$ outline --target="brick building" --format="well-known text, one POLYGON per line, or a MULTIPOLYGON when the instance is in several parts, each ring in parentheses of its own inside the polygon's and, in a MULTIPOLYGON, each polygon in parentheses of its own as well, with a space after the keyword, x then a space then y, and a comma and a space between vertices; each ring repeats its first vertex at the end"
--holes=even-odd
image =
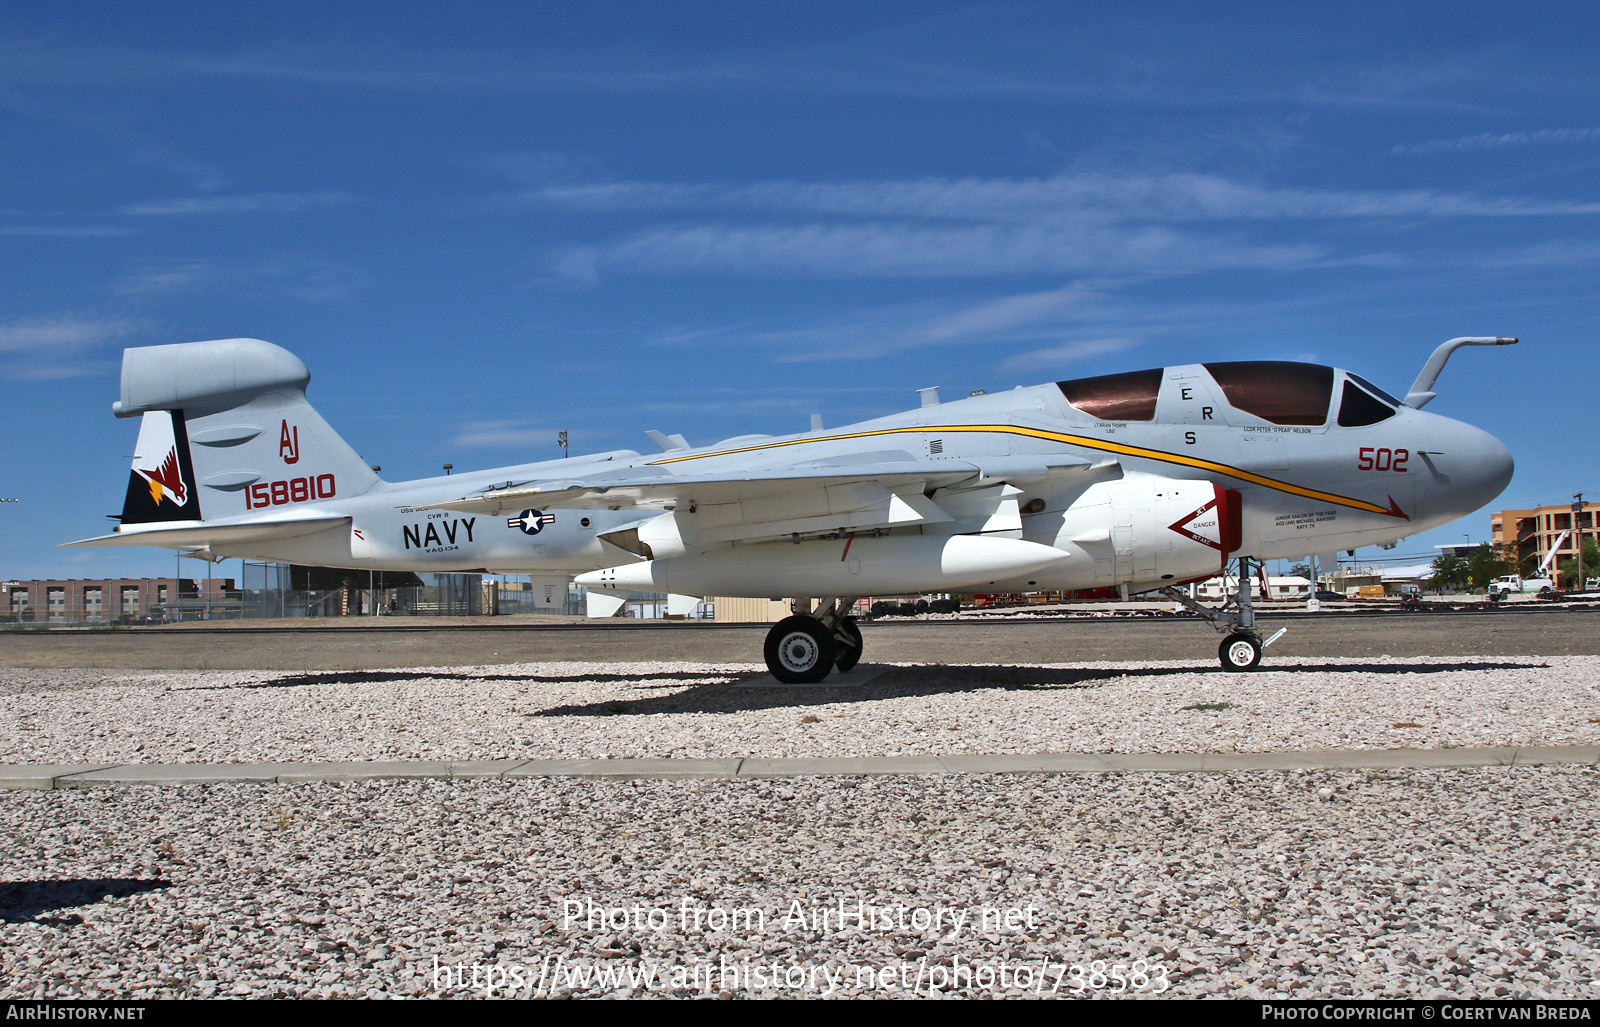
MULTIPOLYGON (((1514 560, 1519 573, 1526 576, 1532 575, 1550 553, 1552 547, 1563 532, 1573 529, 1574 514, 1571 503, 1525 510, 1506 510, 1493 513, 1491 519, 1492 542, 1514 560)), ((1556 577, 1560 562, 1577 557, 1580 536, 1600 542, 1600 529, 1596 523, 1596 511, 1586 504, 1576 531, 1564 538, 1550 569, 1550 576, 1556 577)), ((1557 588, 1581 587, 1582 582, 1564 582, 1557 580, 1557 588)), ((1585 567, 1585 576, 1600 576, 1600 568, 1585 567)))
POLYGON ((220 603, 226 593, 235 590, 234 579, 214 578, 208 582, 204 579, 148 578, 144 579, 86 579, 11 581, 0 582, 0 623, 140 623, 152 618, 167 620, 177 619, 181 611, 203 606, 207 598, 220 603))

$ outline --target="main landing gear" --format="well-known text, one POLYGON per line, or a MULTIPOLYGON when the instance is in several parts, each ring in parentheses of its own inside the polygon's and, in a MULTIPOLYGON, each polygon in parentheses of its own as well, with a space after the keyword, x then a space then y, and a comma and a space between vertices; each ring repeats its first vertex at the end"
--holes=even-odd
MULTIPOLYGON (((822 681, 835 667, 846 673, 858 663, 863 649, 863 640, 855 618, 843 613, 855 606, 855 596, 822 600, 815 612, 794 614, 775 624, 766 637, 764 655, 769 670, 778 681, 788 684, 812 684, 822 681)), ((797 610, 809 604, 809 600, 797 600, 795 606, 797 610)))
POLYGON ((1227 671, 1240 672, 1254 670, 1259 665, 1263 651, 1280 637, 1288 629, 1282 628, 1264 641, 1256 629, 1255 615, 1251 599, 1253 571, 1265 568, 1263 563, 1242 556, 1238 561, 1239 589, 1237 595, 1215 610, 1203 605, 1171 586, 1161 589, 1162 593, 1210 623, 1213 628, 1225 636, 1218 649, 1220 665, 1227 671))

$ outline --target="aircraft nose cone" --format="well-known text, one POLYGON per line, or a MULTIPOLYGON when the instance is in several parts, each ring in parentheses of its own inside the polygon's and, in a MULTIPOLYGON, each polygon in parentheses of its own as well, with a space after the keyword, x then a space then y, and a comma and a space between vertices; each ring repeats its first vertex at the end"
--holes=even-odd
POLYGON ((1484 431, 1465 425, 1452 425, 1452 433, 1456 436, 1451 447, 1455 452, 1445 451, 1450 457, 1452 483, 1449 490, 1451 503, 1463 515, 1484 507, 1501 494, 1510 482, 1514 471, 1514 459, 1508 448, 1498 439, 1484 431))
POLYGON ((1486 433, 1482 433, 1481 454, 1474 462, 1476 483, 1482 494, 1481 504, 1487 504, 1500 495, 1509 484, 1514 472, 1514 459, 1508 448, 1498 439, 1486 433))

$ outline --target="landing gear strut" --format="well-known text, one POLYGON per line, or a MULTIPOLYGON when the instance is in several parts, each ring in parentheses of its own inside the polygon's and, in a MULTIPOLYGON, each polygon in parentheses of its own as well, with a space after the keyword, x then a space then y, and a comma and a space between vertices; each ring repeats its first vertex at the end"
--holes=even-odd
POLYGON ((1174 587, 1162 588, 1162 593, 1207 621, 1218 633, 1226 635, 1218 649, 1219 660, 1224 670, 1238 672, 1254 670, 1259 664, 1263 651, 1280 637, 1288 629, 1282 628, 1264 641, 1257 630, 1251 596, 1253 571, 1264 568, 1264 564, 1247 557, 1239 557, 1239 589, 1237 595, 1215 610, 1197 602, 1174 587))
MULTIPOLYGON (((855 596, 823 600, 814 613, 797 613, 778 622, 769 632, 765 640, 764 655, 769 670, 778 681, 788 684, 812 684, 822 681, 835 666, 842 672, 850 670, 859 661, 863 646, 862 636, 854 618, 843 613, 855 605, 855 596)), ((797 609, 809 601, 796 600, 797 609)))

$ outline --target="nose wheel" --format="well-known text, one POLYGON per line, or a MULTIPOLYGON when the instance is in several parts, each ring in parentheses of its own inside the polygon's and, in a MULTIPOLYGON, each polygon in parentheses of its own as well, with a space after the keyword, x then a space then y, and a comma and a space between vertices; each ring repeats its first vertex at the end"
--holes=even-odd
POLYGON ((1259 665, 1263 648, 1262 642, 1258 636, 1241 632, 1236 632, 1227 636, 1220 645, 1218 651, 1221 664, 1225 670, 1238 672, 1253 670, 1259 665))

